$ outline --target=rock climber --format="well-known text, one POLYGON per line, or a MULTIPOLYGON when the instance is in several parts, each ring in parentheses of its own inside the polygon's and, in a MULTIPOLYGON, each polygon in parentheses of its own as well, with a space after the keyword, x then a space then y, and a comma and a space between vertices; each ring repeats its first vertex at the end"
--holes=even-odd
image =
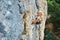
POLYGON ((32 20, 32 24, 35 24, 36 29, 39 28, 42 21, 41 15, 42 17, 42 12, 40 11, 38 11, 36 16, 35 20, 32 20))

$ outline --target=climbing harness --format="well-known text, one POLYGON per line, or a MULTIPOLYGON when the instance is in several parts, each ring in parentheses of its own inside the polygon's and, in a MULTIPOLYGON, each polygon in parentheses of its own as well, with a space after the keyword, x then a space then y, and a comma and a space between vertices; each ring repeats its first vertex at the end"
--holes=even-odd
POLYGON ((38 20, 36 23, 37 25, 41 23, 39 22, 38 20))

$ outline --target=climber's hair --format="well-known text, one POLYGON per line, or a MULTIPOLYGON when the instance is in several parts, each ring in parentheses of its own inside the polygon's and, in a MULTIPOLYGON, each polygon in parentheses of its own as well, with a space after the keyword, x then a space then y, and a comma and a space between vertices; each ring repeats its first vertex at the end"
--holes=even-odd
POLYGON ((40 10, 36 13, 42 15, 43 12, 40 10))

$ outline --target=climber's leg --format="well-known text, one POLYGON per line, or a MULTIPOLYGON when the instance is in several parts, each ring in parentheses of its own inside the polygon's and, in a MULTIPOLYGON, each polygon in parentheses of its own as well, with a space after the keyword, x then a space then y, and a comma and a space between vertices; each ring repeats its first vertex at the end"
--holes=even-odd
POLYGON ((35 30, 37 30, 37 26, 39 25, 35 24, 35 30))

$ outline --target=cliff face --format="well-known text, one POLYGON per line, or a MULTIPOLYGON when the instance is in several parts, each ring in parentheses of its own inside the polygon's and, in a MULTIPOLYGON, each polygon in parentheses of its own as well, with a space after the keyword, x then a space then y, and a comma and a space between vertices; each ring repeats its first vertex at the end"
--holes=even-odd
POLYGON ((26 26, 23 27, 26 27, 25 29, 27 30, 27 34, 22 36, 23 39, 28 40, 27 38, 29 38, 30 40, 43 40, 44 39, 44 28, 45 28, 46 15, 47 16, 47 3, 46 0, 19 0, 19 3, 20 3, 20 13, 23 13, 21 14, 23 18, 23 16, 26 15, 26 17, 22 19, 24 19, 23 23, 25 23, 26 26), (36 16, 34 15, 37 14, 38 11, 41 10, 43 14, 42 14, 42 19, 43 20, 42 23, 40 24, 40 30, 38 31, 38 30, 34 30, 35 27, 36 26, 31 24, 32 21, 32 19, 35 19, 36 16), (21 12, 22 10, 23 12, 21 12), (38 33, 38 32, 40 32, 38 33), (39 34, 40 33, 40 34, 39 34), (28 36, 29 35, 29 36, 28 36))
POLYGON ((23 29, 22 26, 23 25, 22 22, 22 18, 20 14, 19 15, 19 11, 18 0, 0 0, 0 40, 18 40, 18 36, 19 38, 22 34, 23 29), (19 35, 20 35, 20 36, 19 37, 19 35))
POLYGON ((44 28, 45 28, 46 15, 47 16, 47 3, 46 0, 0 0, 0 40, 20 40, 22 37, 24 40, 39 40, 39 38, 40 38, 40 40, 43 40, 44 37, 44 28), (40 25, 41 27, 40 27, 40 31, 39 31, 40 32, 40 35, 38 34, 38 30, 35 31, 34 28, 35 28, 35 25, 32 25, 31 22, 32 22, 32 19, 35 19, 35 14, 37 14, 38 10, 41 10, 43 12, 42 19, 44 21, 41 23, 41 25, 40 25), (25 29, 27 32, 25 35, 22 35, 23 32, 24 30, 25 29), (36 37, 37 36, 37 37, 36 37), (40 36, 40 37, 39 37, 40 36))

